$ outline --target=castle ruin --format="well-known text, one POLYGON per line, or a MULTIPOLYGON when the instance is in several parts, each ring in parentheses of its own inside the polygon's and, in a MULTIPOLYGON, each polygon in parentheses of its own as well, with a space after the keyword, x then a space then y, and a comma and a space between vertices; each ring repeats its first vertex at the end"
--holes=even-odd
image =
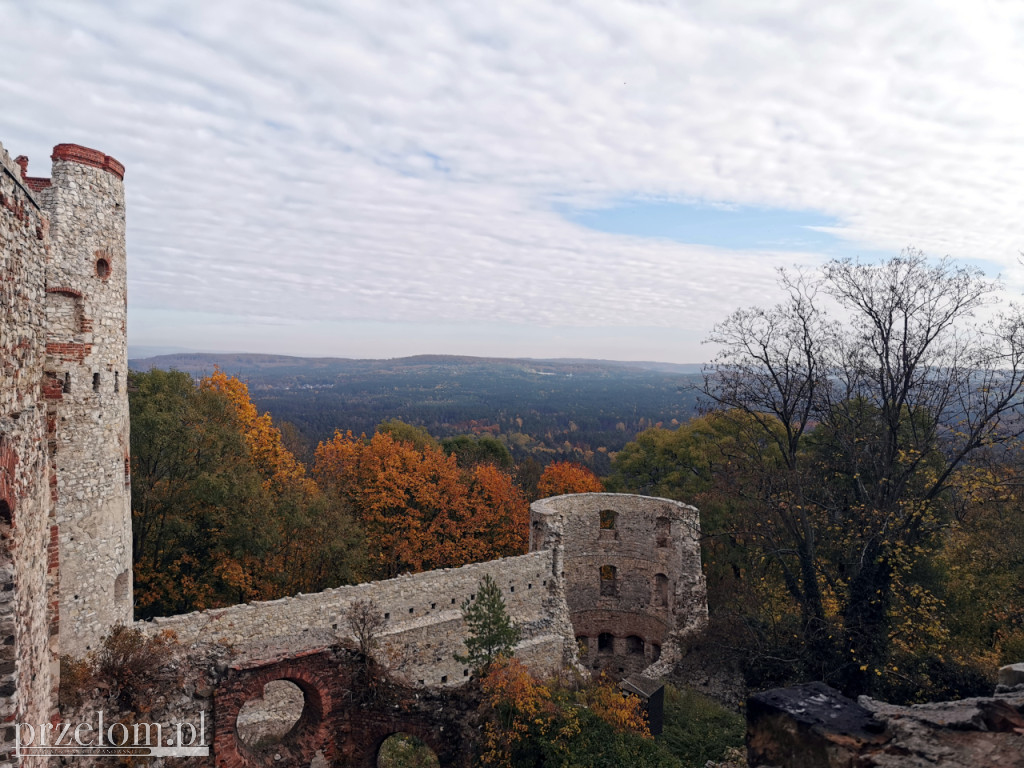
MULTIPOLYGON (((27 157, 12 159, 0 144, 0 351, 0 652, 0 768, 14 764, 14 722, 58 722, 59 655, 87 655, 114 626, 132 622, 131 528, 127 378, 124 167, 100 151, 63 143, 53 148, 51 177, 29 177, 27 157)), ((141 622, 136 626, 151 634, 171 629, 193 655, 192 668, 204 669, 206 649, 231 647, 239 658, 213 700, 216 763, 227 767, 260 763, 237 744, 239 706, 275 676, 299 682, 306 700, 302 723, 321 718, 300 763, 338 735, 327 727, 329 686, 313 668, 350 638, 344 613, 355 600, 370 600, 387 618, 382 640, 405 678, 430 690, 457 687, 471 672, 453 657, 465 636, 460 607, 487 573, 501 588, 511 615, 524 631, 515 653, 536 673, 549 673, 580 664, 619 677, 636 672, 664 673, 677 658, 679 638, 704 626, 707 610, 697 534, 698 510, 674 501, 618 494, 580 494, 537 501, 532 507, 529 554, 277 600, 141 622)), ((350 734, 355 714, 338 710, 331 721, 350 734)), ((374 740, 391 726, 374 720, 374 740)), ((210 694, 196 694, 196 707, 207 707, 210 694)), ((36 755, 19 761, 26 766, 46 763, 36 755)), ((374 749, 366 736, 358 754, 374 749)))

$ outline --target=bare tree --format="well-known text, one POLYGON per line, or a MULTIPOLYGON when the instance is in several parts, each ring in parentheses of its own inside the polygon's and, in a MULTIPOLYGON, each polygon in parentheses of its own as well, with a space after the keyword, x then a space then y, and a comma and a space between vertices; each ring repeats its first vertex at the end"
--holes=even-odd
POLYGON ((1014 305, 986 321, 977 320, 977 311, 994 303, 998 285, 976 270, 908 251, 877 266, 846 259, 830 262, 817 274, 780 274, 787 300, 771 309, 739 309, 716 327, 709 339, 721 349, 705 376, 704 391, 714 407, 754 423, 777 445, 781 459, 776 466, 760 467, 765 476, 756 486, 761 497, 765 552, 779 567, 787 589, 802 611, 806 644, 823 664, 823 672, 852 693, 868 688, 865 672, 884 662, 888 643, 888 618, 900 570, 913 565, 913 554, 948 519, 950 492, 959 472, 978 454, 1019 436, 1023 425, 1017 414, 1024 384, 1024 314, 1014 305), (839 634, 824 604, 824 592, 840 596, 839 634))
POLYGON ((383 614, 372 600, 366 599, 358 599, 348 606, 344 618, 349 631, 355 639, 360 651, 367 660, 372 659, 378 648, 380 636, 387 622, 383 614))

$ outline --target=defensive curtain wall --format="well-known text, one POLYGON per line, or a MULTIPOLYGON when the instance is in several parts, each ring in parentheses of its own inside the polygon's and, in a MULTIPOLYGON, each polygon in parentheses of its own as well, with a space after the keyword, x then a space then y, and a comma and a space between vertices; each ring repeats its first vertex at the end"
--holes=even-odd
POLYGON ((0 146, 0 376, 0 716, 2 720, 0 766, 11 765, 14 721, 47 722, 53 713, 57 677, 50 642, 57 625, 51 602, 56 589, 56 562, 50 562, 51 535, 56 536, 55 510, 51 501, 51 481, 55 481, 48 444, 53 437, 53 418, 45 392, 46 348, 46 270, 51 251, 47 218, 6 151, 0 146))
POLYGON ((462 642, 466 635, 460 608, 464 601, 475 599, 482 578, 489 574, 498 585, 510 614, 523 630, 515 655, 539 674, 553 674, 574 663, 576 648, 561 579, 555 571, 556 552, 548 549, 516 557, 399 577, 394 579, 329 589, 323 592, 139 622, 138 626, 153 634, 170 629, 181 643, 191 646, 228 646, 257 661, 260 648, 277 648, 287 638, 289 649, 297 653, 323 646, 325 638, 336 643, 353 637, 345 619, 349 607, 357 601, 369 601, 386 620, 380 634, 380 657, 390 659, 393 671, 416 686, 457 686, 471 676, 470 668, 454 659, 454 653, 465 651, 462 642))

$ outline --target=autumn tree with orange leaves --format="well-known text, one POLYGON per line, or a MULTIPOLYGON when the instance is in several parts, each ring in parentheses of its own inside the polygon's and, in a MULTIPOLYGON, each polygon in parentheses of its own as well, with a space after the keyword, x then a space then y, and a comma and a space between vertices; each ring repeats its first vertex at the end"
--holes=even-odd
POLYGON ((549 464, 545 469, 538 483, 537 489, 539 498, 575 493, 602 492, 604 488, 602 481, 590 470, 579 464, 567 461, 560 461, 549 464))
POLYGON ((350 504, 366 533, 370 575, 375 578, 389 578, 399 574, 454 566, 524 553, 527 545, 528 503, 509 475, 492 464, 482 464, 467 470, 460 469, 455 458, 429 442, 418 445, 397 438, 390 432, 376 432, 370 439, 340 432, 317 448, 314 475, 322 487, 350 504))
POLYGON ((345 505, 324 495, 286 448, 268 414, 259 415, 243 383, 218 371, 197 387, 186 373, 156 371, 132 375, 130 395, 133 486, 133 551, 137 606, 141 616, 165 615, 259 599, 271 599, 299 592, 311 592, 353 581, 358 574, 361 545, 360 535, 345 505))
POLYGON ((305 468, 284 445, 281 431, 275 426, 269 413, 260 414, 251 400, 245 383, 218 370, 200 382, 200 390, 218 392, 226 396, 233 407, 249 450, 250 460, 262 479, 262 486, 275 513, 268 522, 272 529, 269 533, 274 543, 261 552, 245 555, 224 566, 223 576, 226 582, 235 584, 252 598, 271 599, 298 592, 312 592, 352 580, 356 574, 358 557, 354 550, 361 541, 345 504, 322 493, 316 482, 307 476, 305 468))
POLYGON ((677 768, 680 764, 664 747, 651 738, 642 705, 638 697, 623 695, 607 677, 582 686, 555 680, 541 680, 533 676, 521 662, 514 658, 495 663, 481 681, 484 698, 480 765, 498 768, 523 768, 541 765, 557 768, 586 765, 632 766, 638 768, 677 768))

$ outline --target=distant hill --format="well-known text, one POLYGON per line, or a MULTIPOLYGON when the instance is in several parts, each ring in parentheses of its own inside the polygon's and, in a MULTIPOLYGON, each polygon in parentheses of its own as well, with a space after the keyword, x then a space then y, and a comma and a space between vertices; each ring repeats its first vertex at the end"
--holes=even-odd
POLYGON ((197 376, 207 375, 217 366, 228 373, 242 377, 255 384, 264 383, 280 385, 289 377, 302 378, 305 383, 323 383, 336 376, 359 373, 492 367, 496 370, 533 370, 539 374, 564 374, 619 369, 630 369, 677 374, 700 374, 703 364, 681 364, 641 361, 622 361, 568 358, 550 359, 515 358, 493 358, 447 355, 424 355, 387 359, 318 358, 246 353, 176 353, 129 359, 129 367, 135 370, 148 370, 153 368, 182 370, 197 376))
POLYGON ((308 447, 328 438, 338 429, 370 434, 379 422, 394 418, 425 427, 437 438, 466 433, 496 435, 508 444, 518 461, 530 456, 541 462, 563 458, 581 461, 604 473, 608 468, 611 456, 640 431, 654 425, 673 426, 689 419, 696 410, 701 365, 574 359, 542 360, 425 355, 385 360, 333 358, 310 358, 256 354, 178 353, 128 361, 132 370, 177 369, 198 377, 211 373, 215 366, 246 381, 257 407, 270 411, 276 420, 292 422, 308 447))

